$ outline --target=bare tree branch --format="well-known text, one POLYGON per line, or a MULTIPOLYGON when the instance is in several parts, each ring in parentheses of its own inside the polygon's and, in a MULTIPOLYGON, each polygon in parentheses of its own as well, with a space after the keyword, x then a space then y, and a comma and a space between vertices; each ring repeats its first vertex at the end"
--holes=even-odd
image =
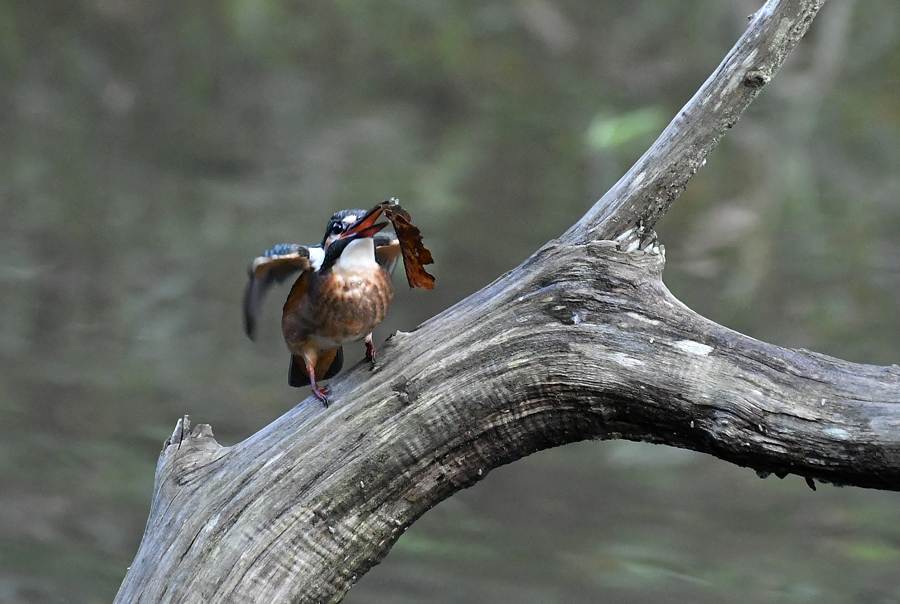
POLYGON ((740 116, 767 83, 774 77, 786 58, 803 36, 825 0, 808 0, 785 2, 768 2, 753 15, 749 27, 716 69, 670 123, 654 143, 632 167, 563 237, 568 241, 582 241, 601 238, 612 239, 632 225, 642 222, 648 228, 652 228, 681 194, 690 179, 702 166, 723 135, 736 124, 740 116))
POLYGON ((833 482, 900 490, 900 368, 857 364, 759 342, 704 319, 677 301, 662 284, 663 251, 648 228, 672 203, 718 139, 772 75, 808 27, 822 2, 813 0, 770 0, 726 59, 634 168, 566 235, 539 250, 521 266, 411 332, 393 335, 374 374, 360 365, 334 384, 334 405, 325 411, 314 400, 301 404, 247 440, 228 448, 217 445, 208 426, 180 421, 160 456, 150 515, 141 545, 116 601, 239 602, 336 601, 387 552, 402 532, 433 505, 484 477, 491 469, 542 449, 587 438, 625 438, 686 447, 764 472, 791 473, 833 482))

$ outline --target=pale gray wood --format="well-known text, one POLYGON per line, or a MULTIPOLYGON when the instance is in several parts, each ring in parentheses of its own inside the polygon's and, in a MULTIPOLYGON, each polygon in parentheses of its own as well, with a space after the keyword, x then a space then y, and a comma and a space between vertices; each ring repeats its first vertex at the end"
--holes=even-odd
POLYGON ((667 444, 702 451, 761 472, 790 473, 837 483, 900 490, 900 369, 850 363, 811 352, 777 347, 743 336, 697 315, 674 298, 661 282, 665 252, 647 227, 669 207, 703 159, 805 32, 821 3, 810 0, 770 0, 720 67, 629 174, 563 237, 544 246, 521 266, 409 333, 396 333, 385 346, 375 372, 361 364, 333 383, 333 405, 327 410, 311 398, 233 448, 218 446, 208 425, 191 426, 187 417, 179 421, 158 462, 152 506, 142 543, 117 595, 117 602, 315 602, 340 600, 353 583, 388 552, 394 542, 421 514, 455 492, 483 478, 491 469, 542 449, 580 440, 621 438, 667 444))

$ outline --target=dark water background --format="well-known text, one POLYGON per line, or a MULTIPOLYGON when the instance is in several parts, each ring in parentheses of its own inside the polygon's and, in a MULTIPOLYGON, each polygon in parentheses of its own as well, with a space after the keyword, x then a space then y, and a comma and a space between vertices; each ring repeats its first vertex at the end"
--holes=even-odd
MULTIPOLYGON (((437 259, 438 290, 402 293, 379 337, 409 329, 521 261, 542 242, 562 232, 622 174, 725 54, 760 2, 708 0, 687 2, 578 0, 322 2, 296 0, 0 2, 0 539, 0 602, 109 602, 137 546, 147 512, 154 465, 162 441, 183 412, 212 425, 224 445, 246 437, 298 402, 285 382, 287 360, 278 329, 278 302, 270 303, 257 345, 243 338, 238 311, 247 261, 273 241, 315 241, 331 211, 399 195, 419 223, 437 259)), ((824 486, 812 493, 798 477, 764 479, 710 457, 659 446, 596 441, 547 451, 506 467, 425 515, 351 592, 348 602, 490 601, 519 602, 900 602, 900 499, 897 494, 824 486)), ((668 248, 667 284, 686 303, 720 323, 758 338, 875 364, 900 361, 900 152, 900 6, 893 0, 835 0, 826 6, 806 41, 712 157, 658 229, 668 248)))

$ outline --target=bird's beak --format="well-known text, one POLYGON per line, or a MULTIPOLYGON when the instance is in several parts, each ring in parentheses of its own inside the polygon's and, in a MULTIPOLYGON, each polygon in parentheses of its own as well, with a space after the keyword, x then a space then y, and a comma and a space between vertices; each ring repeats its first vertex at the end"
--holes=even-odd
POLYGON ((376 222, 383 212, 383 208, 380 205, 375 207, 345 231, 338 236, 339 239, 372 237, 387 226, 388 222, 376 222))

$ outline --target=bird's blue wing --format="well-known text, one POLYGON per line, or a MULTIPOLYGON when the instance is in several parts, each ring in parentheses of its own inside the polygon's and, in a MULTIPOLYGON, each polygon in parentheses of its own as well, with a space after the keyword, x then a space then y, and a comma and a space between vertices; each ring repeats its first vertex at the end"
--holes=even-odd
POLYGON ((292 276, 305 271, 316 270, 321 263, 324 253, 321 246, 309 246, 292 243, 281 243, 273 246, 254 259, 248 270, 248 282, 245 290, 243 306, 244 329, 250 339, 255 339, 257 320, 265 294, 274 283, 280 283, 292 276))

